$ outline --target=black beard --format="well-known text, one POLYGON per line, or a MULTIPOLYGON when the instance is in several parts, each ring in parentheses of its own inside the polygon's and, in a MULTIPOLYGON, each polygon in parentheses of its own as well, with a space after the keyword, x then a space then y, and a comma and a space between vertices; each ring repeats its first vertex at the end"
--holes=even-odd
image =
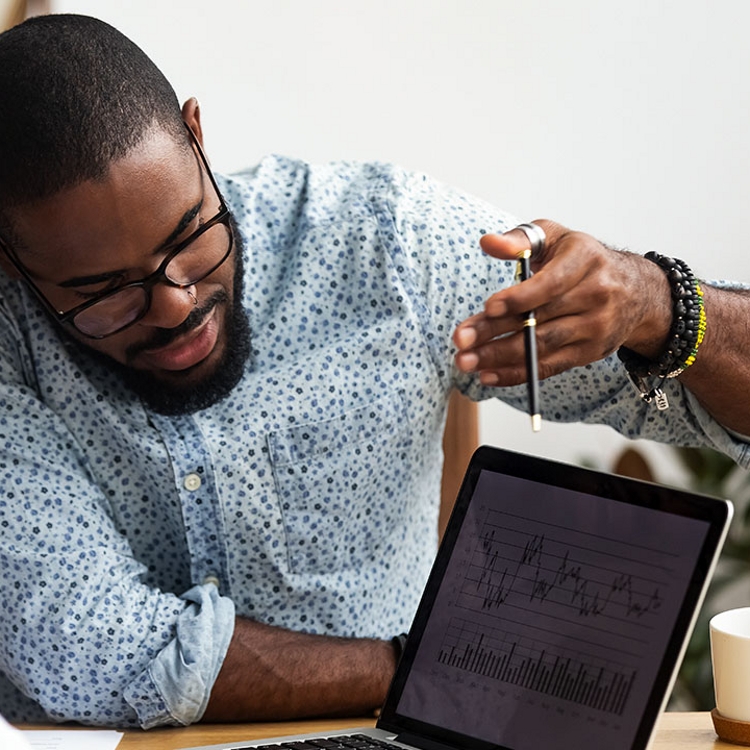
MULTIPOLYGON (((190 414, 212 406, 228 396, 243 376, 246 363, 251 353, 251 331, 247 315, 242 305, 244 248, 238 231, 232 220, 235 246, 234 251, 234 262, 233 301, 226 311, 225 326, 226 347, 221 359, 209 374, 201 380, 185 385, 180 384, 178 375, 170 382, 162 380, 148 372, 125 366, 105 355, 81 345, 87 354, 112 371, 153 411, 168 416, 190 414)), ((135 347, 132 356, 139 349, 166 345, 183 333, 197 326, 216 305, 222 303, 229 304, 228 295, 222 290, 211 296, 203 306, 195 308, 184 322, 178 328, 161 330, 147 343, 135 347)))

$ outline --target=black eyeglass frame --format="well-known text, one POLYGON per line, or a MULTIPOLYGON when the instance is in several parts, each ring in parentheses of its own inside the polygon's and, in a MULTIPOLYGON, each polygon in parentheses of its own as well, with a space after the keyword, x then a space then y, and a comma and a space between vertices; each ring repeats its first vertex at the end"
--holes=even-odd
POLYGON ((107 291, 65 312, 59 311, 46 297, 33 280, 32 276, 6 242, 0 236, 0 247, 13 266, 23 278, 54 319, 61 325, 70 325, 79 333, 87 338, 98 340, 106 338, 122 331, 141 320, 149 312, 152 301, 152 288, 158 283, 165 283, 173 287, 181 289, 187 288, 203 280, 217 270, 231 254, 234 244, 234 236, 230 220, 231 214, 211 170, 204 153, 192 129, 185 123, 186 129, 219 200, 219 212, 171 250, 155 271, 141 279, 132 281, 116 288, 107 291), (219 223, 225 224, 229 238, 226 253, 208 272, 187 284, 175 282, 166 275, 166 269, 174 258, 207 231, 219 223), (92 335, 77 327, 75 319, 79 314, 107 298, 132 287, 142 287, 146 296, 146 302, 143 309, 134 319, 110 332, 102 335, 92 335))

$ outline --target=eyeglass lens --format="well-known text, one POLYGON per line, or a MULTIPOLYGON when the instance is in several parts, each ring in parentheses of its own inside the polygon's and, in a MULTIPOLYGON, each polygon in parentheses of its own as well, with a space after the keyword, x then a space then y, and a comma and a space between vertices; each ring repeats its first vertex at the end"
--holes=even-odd
MULTIPOLYGON (((170 261, 157 281, 165 277, 167 281, 180 287, 186 287, 198 282, 216 270, 228 257, 231 247, 231 236, 229 227, 220 221, 207 229, 178 252, 170 261)), ((75 327, 85 335, 96 337, 107 336, 131 324, 145 313, 150 306, 151 284, 139 283, 124 288, 105 297, 78 313, 73 320, 75 327)))

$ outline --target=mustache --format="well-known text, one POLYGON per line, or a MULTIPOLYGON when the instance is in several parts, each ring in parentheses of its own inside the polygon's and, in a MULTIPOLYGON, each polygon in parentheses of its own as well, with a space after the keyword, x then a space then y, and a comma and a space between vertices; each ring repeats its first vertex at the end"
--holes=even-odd
POLYGON ((139 354, 144 351, 167 346, 184 334, 200 326, 209 313, 218 305, 229 301, 229 296, 225 291, 219 290, 209 297, 203 305, 195 307, 181 324, 173 328, 162 328, 156 329, 148 340, 135 343, 126 349, 125 353, 126 361, 131 362, 139 354))

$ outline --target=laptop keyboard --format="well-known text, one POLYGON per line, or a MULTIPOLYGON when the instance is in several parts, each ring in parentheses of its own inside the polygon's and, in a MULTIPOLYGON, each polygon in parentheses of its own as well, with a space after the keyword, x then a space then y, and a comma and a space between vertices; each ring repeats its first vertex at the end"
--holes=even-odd
POLYGON ((238 747, 234 750, 385 750, 389 749, 396 750, 404 750, 400 746, 361 734, 339 735, 328 738, 313 738, 300 741, 294 741, 275 744, 269 744, 238 747))

